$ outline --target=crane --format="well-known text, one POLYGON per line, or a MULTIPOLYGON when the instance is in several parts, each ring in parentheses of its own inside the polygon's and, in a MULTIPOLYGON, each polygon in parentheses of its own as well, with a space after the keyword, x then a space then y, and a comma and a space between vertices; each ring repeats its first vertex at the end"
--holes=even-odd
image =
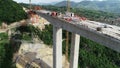
POLYGON ((70 12, 70 0, 67 0, 67 12, 70 12))
MULTIPOLYGON (((69 32, 68 31, 66 31, 66 52, 65 52, 65 65, 67 65, 67 62, 68 62, 68 48, 70 47, 68 46, 69 45, 69 32)), ((70 12, 70 0, 67 0, 67 12, 70 12)), ((66 67, 66 66, 65 67, 66 67)))
POLYGON ((31 11, 31 0, 29 0, 29 7, 31 11))

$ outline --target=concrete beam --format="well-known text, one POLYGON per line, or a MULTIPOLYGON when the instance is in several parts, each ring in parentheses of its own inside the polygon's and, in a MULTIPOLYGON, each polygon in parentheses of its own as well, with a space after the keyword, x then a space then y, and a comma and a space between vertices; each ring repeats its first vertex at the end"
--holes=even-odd
POLYGON ((71 49, 70 52, 71 50, 70 57, 70 68, 78 68, 78 63, 79 51, 80 37, 80 35, 72 33, 72 40, 71 38, 72 42, 71 45, 71 49))
POLYGON ((60 27, 63 29, 73 33, 78 34, 82 36, 92 40, 105 46, 114 50, 118 52, 120 52, 120 39, 117 39, 113 37, 98 33, 97 31, 94 31, 84 27, 85 26, 78 25, 74 25, 72 24, 59 19, 45 14, 43 14, 39 12, 38 13, 39 15, 49 21, 53 26, 60 27))
POLYGON ((54 27, 53 25, 53 68, 62 68, 62 29, 58 27, 54 27))

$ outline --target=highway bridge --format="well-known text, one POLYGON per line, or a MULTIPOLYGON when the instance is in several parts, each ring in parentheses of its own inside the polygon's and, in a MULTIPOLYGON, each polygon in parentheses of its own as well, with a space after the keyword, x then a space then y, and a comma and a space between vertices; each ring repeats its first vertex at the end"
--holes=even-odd
POLYGON ((60 18, 51 16, 44 13, 39 12, 41 11, 36 11, 38 15, 39 14, 42 17, 49 21, 53 26, 53 59, 54 57, 53 62, 53 68, 62 68, 62 30, 66 30, 72 33, 72 37, 71 50, 70 65, 70 68, 79 68, 77 67, 78 65, 78 56, 79 52, 80 36, 82 36, 92 40, 109 48, 114 50, 118 52, 120 52, 120 27, 115 26, 101 23, 99 22, 92 21, 86 20, 88 21, 83 21, 76 23, 78 22, 68 22, 60 18), (97 28, 99 28, 100 26, 101 30, 97 30, 97 28))
MULTIPOLYGON (((76 22, 70 21, 72 22, 68 22, 60 18, 51 16, 40 12, 38 11, 36 11, 38 15, 39 14, 42 17, 49 21, 53 26, 53 68, 62 68, 62 30, 66 30, 72 33, 72 38, 71 49, 70 66, 70 68, 79 68, 77 67, 78 65, 79 47, 80 41, 79 43, 80 39, 80 36, 82 36, 92 40, 109 48, 114 50, 118 52, 120 52, 120 27, 115 26, 111 25, 105 24, 98 22, 86 20, 87 21, 76 22), (99 31, 96 29, 98 28, 100 27, 102 29, 99 31)), ((0 30, 0 33, 5 32, 13 28, 19 27, 21 24, 22 23, 16 22, 8 26, 8 28, 3 30, 0 30)))

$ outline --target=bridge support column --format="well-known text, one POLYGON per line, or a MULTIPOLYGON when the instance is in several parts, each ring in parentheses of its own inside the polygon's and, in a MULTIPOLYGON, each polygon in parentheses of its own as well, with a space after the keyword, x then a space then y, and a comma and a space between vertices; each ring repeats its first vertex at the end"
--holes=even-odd
POLYGON ((53 25, 53 68, 62 68, 62 29, 58 27, 54 27, 53 25))
POLYGON ((79 35, 72 33, 72 39, 71 48, 70 52, 71 50, 70 57, 70 68, 78 68, 78 63, 79 51, 79 47, 80 39, 80 35, 79 35))

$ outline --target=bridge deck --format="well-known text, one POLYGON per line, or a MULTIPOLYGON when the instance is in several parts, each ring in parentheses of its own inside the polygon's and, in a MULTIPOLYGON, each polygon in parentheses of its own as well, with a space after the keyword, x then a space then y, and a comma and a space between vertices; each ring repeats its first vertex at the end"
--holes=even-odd
POLYGON ((105 45, 105 46, 110 48, 116 51, 120 52, 120 27, 115 26, 101 23, 93 21, 88 21, 90 20, 78 22, 68 22, 62 19, 58 19, 60 18, 50 16, 43 13, 41 13, 38 11, 36 12, 42 17, 49 21, 53 26, 59 27, 70 32, 72 32, 80 35, 87 38, 92 40, 103 45, 105 45), (96 29, 97 27, 101 27, 102 29, 101 31, 97 31, 96 29))

